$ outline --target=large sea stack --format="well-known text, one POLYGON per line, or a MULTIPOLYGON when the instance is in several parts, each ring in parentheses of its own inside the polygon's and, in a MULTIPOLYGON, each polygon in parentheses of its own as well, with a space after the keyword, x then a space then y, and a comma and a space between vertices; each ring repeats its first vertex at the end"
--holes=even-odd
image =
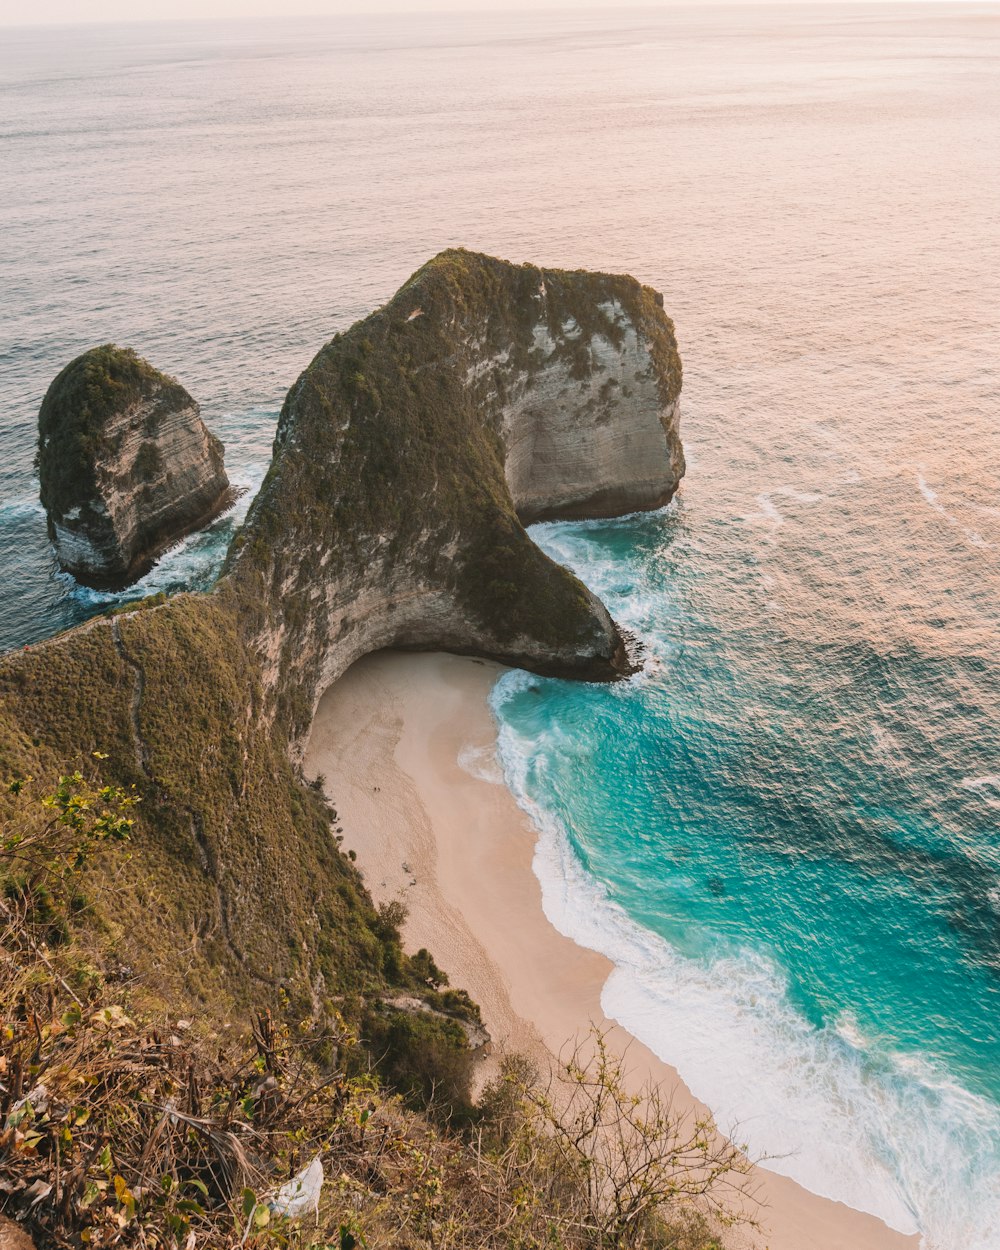
POLYGON ((197 403, 179 383, 154 368, 131 350, 108 345, 89 350, 66 366, 51 384, 40 409, 38 464, 41 500, 47 511, 49 533, 62 568, 88 587, 119 590, 140 578, 164 550, 188 533, 207 524, 231 502, 232 492, 224 469, 222 444, 203 425, 197 403))
POLYGON ((523 527, 537 520, 604 517, 663 507, 676 491, 685 467, 678 426, 682 372, 673 327, 658 293, 628 276, 544 269, 453 248, 430 261, 384 306, 326 344, 288 393, 278 424, 273 464, 228 557, 225 575, 242 604, 242 624, 262 662, 263 686, 275 694, 296 741, 307 734, 319 696, 355 659, 385 646, 436 649, 484 656, 549 675, 611 681, 632 671, 623 637, 600 600, 570 572, 543 553, 523 527))

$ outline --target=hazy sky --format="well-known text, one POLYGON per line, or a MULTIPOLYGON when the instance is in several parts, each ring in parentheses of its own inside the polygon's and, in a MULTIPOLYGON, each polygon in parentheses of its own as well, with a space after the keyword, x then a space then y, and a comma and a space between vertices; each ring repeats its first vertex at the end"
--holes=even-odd
POLYGON ((332 15, 357 12, 516 9, 603 7, 616 7, 612 0, 523 0, 0 0, 0 25, 175 18, 217 18, 251 16, 332 15))
MULTIPOLYGON (((657 7, 671 3, 685 4, 712 3, 752 3, 756 0, 588 0, 0 0, 0 26, 7 25, 197 18, 270 17, 382 12, 465 11, 650 7, 657 7)), ((776 0, 793 4, 797 0, 776 0)), ((758 0, 766 4, 775 0, 758 0)))

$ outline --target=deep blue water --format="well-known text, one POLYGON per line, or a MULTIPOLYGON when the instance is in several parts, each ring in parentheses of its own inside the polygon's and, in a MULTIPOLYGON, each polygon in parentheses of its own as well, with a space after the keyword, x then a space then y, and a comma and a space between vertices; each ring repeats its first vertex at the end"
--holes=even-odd
MULTIPOLYGON (((494 694, 507 777, 541 828, 538 864, 552 921, 616 961, 604 1005, 679 1069, 697 1093, 805 1184, 923 1234, 931 1250, 1000 1248, 1000 668, 1000 222, 1000 10, 989 4, 709 9, 149 25, 5 31, 0 46, 0 647, 22 646, 102 609, 106 602, 56 573, 32 470, 37 410, 49 381, 74 354, 106 340, 132 346, 187 385, 225 445, 232 478, 253 488, 265 471, 281 397, 323 342, 389 296, 429 255, 456 244, 544 264, 629 271, 663 291, 684 355, 683 427, 690 473, 667 512, 605 524, 538 527, 539 541, 582 574, 648 646, 647 670, 630 684, 595 689, 511 675, 494 694)), ((240 512, 168 555, 134 593, 211 584, 240 512)))

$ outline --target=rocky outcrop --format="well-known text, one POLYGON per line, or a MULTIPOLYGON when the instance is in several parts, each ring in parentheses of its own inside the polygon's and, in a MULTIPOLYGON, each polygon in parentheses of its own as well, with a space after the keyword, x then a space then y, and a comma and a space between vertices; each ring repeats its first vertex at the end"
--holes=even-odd
POLYGON ((233 548, 224 577, 240 601, 268 685, 286 710, 293 741, 307 732, 318 696, 358 657, 383 646, 433 648, 482 655, 545 673, 606 681, 630 670, 622 638, 603 605, 576 577, 544 555, 525 532, 524 523, 542 518, 605 516, 661 506, 672 497, 685 467, 677 427, 681 371, 673 331, 658 294, 629 277, 522 267, 464 251, 448 251, 421 269, 390 303, 328 344, 291 389, 280 417, 272 467, 233 548))
MULTIPOLYGON (((568 314, 554 337, 549 317, 540 318, 533 328, 533 348, 542 363, 509 392, 502 414, 506 478, 517 514, 524 524, 539 520, 608 517, 664 506, 672 497, 686 468, 678 430, 680 369, 669 321, 650 306, 650 293, 656 308, 662 308, 662 296, 640 288, 638 316, 634 300, 623 302, 622 294, 596 292, 592 315, 582 324, 568 314)), ((542 276, 538 298, 548 300, 549 288, 542 276)))
POLYGON ((188 533, 207 524, 231 503, 233 496, 224 468, 222 444, 203 426, 197 404, 183 387, 131 352, 109 345, 87 351, 64 368, 49 387, 39 414, 38 472, 50 535, 61 567, 83 584, 100 589, 121 589, 146 573, 160 553, 188 533))

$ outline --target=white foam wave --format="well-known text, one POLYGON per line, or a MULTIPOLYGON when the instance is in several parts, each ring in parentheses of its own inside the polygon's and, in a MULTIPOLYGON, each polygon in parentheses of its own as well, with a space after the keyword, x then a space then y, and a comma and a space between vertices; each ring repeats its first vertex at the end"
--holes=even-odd
POLYGON ((761 493, 756 496, 756 501, 759 506, 761 516, 748 516, 744 519, 750 522, 762 519, 776 525, 784 525, 784 516, 772 502, 770 494, 761 493))
MULTIPOLYGON (((530 532, 537 544, 552 558, 580 575, 611 609, 616 621, 642 641, 644 668, 629 681, 640 684, 668 663, 674 648, 669 636, 669 622, 674 612, 669 587, 665 582, 651 579, 647 570, 631 562, 626 563, 593 540, 596 535, 632 522, 634 518, 611 521, 567 522, 547 523, 533 526, 530 532)), ((672 503, 655 515, 668 516, 676 507, 672 503)), ((648 525, 651 521, 650 514, 644 514, 643 521, 648 525)))
POLYGON ((493 746, 483 747, 467 746, 460 751, 457 761, 461 769, 474 778, 496 785, 503 785, 505 781, 504 775, 496 756, 496 752, 493 746))
POLYGON ((729 950, 707 964, 682 956, 657 935, 635 923, 583 869, 558 821, 531 799, 528 789, 529 770, 543 771, 554 741, 522 739, 502 717, 503 704, 533 678, 509 673, 494 688, 493 705, 500 726, 498 751, 509 786, 540 832, 533 866, 541 884, 545 914, 557 929, 581 945, 605 954, 615 965, 602 993, 602 1009, 678 1070, 695 1094, 711 1106, 723 1129, 739 1124, 739 1139, 772 1156, 766 1166, 800 1181, 806 1188, 877 1216, 901 1233, 921 1232, 924 1250, 995 1250, 1000 1244, 1000 1111, 918 1056, 881 1051, 848 1017, 818 1030, 790 1004, 782 971, 760 949, 729 950))
POLYGON ((966 789, 978 789, 988 787, 1000 789, 1000 774, 996 775, 988 775, 977 778, 964 778, 961 783, 962 787, 966 789))
POLYGON ((0 505, 0 525, 8 524, 24 520, 30 520, 34 521, 40 519, 44 522, 45 510, 38 498, 21 498, 7 501, 0 505))
POLYGON ((242 523, 266 472, 266 466, 256 465, 230 474, 231 484, 242 491, 231 508, 217 518, 209 528, 192 533, 162 554, 153 567, 144 577, 121 592, 99 591, 79 584, 68 573, 55 574, 67 586, 67 592, 83 604, 105 606, 181 589, 206 589, 219 572, 234 528, 242 523))
POLYGON ((815 492, 804 492, 786 485, 755 496, 760 512, 748 515, 743 518, 749 525, 763 522, 776 527, 784 524, 785 517, 773 502, 774 497, 788 498, 801 503, 815 503, 823 500, 826 496, 815 492))
POLYGON ((964 778, 960 784, 962 788, 977 792, 986 791, 981 797, 981 801, 987 806, 996 810, 1000 810, 1000 775, 989 775, 978 778, 964 778))

